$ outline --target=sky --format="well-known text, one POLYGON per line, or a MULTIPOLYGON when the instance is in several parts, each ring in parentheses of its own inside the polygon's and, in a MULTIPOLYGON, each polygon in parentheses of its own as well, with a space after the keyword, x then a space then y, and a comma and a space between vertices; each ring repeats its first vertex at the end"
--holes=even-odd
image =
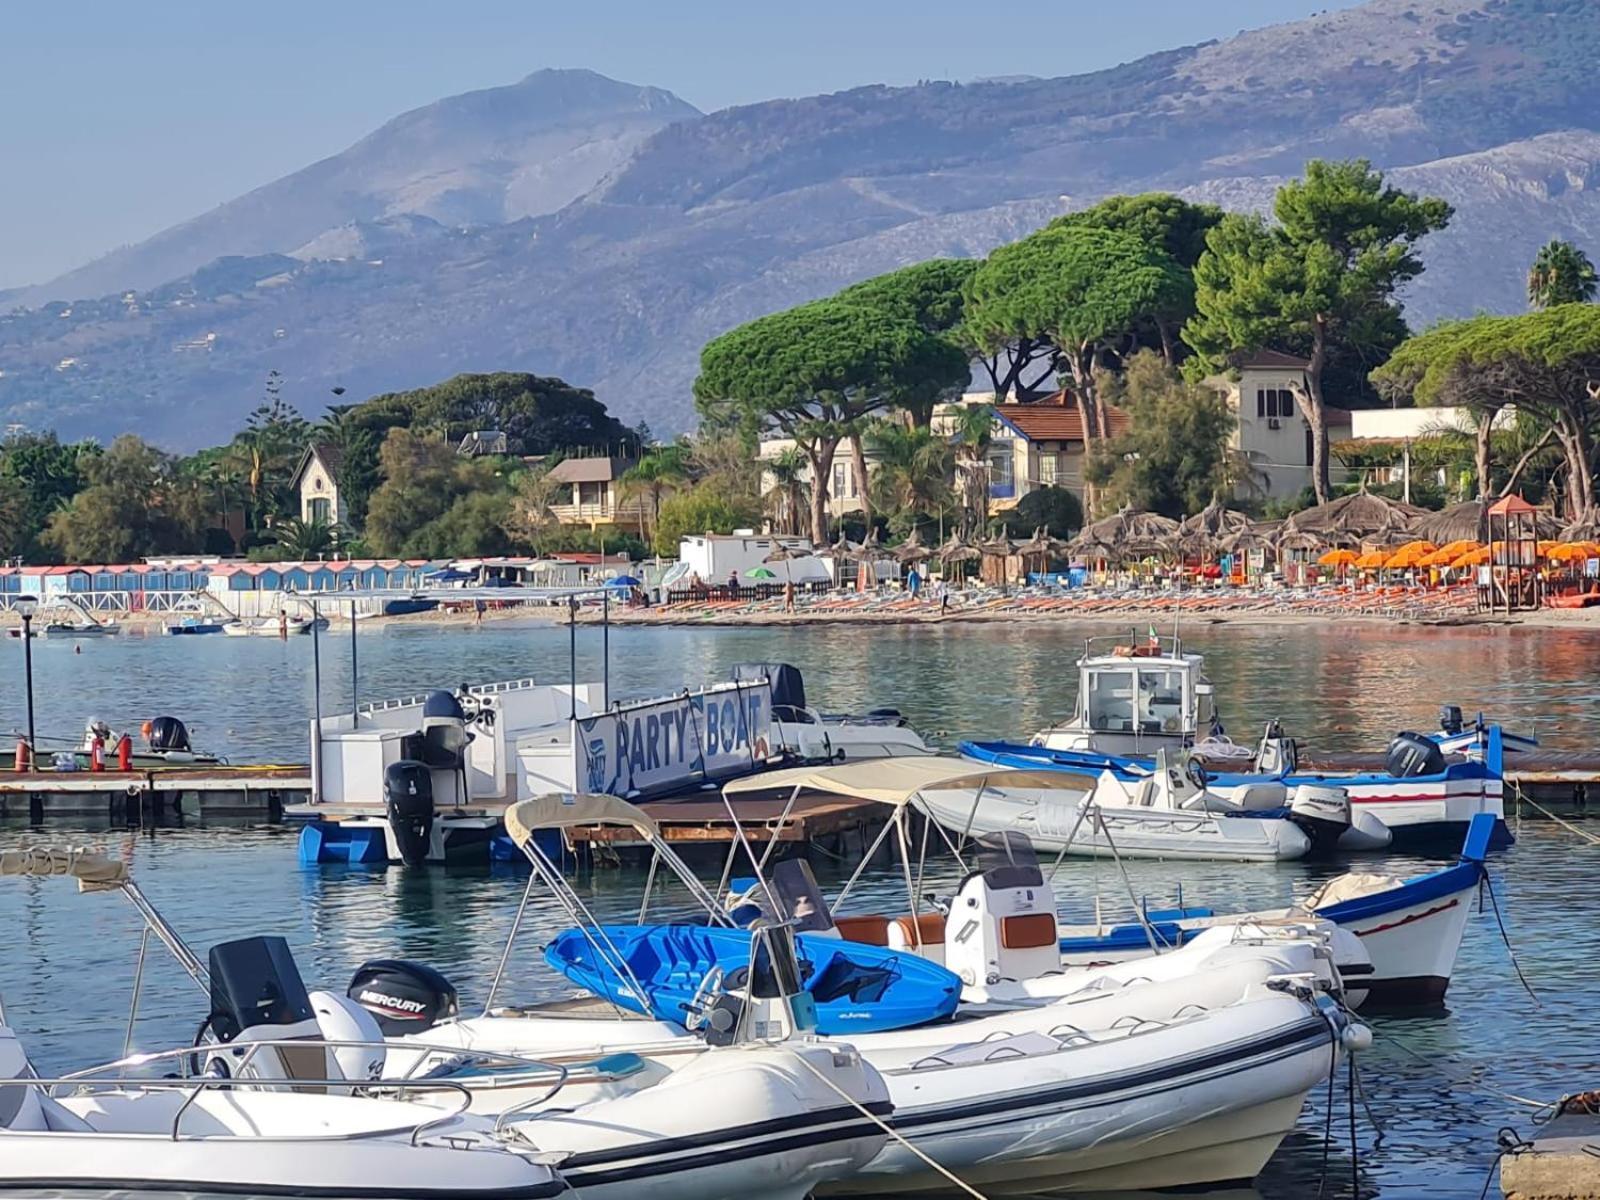
POLYGON ((347 146, 391 117, 450 94, 512 82, 541 67, 586 67, 628 82, 665 87, 703 110, 864 85, 1011 75, 1059 76, 1102 68, 1146 54, 1353 4, 1355 0, 1128 0, 1112 5, 1081 0, 1013 0, 978 5, 969 0, 742 0, 586 0, 582 3, 502 0, 276 0, 269 4, 179 0, 142 4, 118 0, 3 0, 0 17, 0 288, 42 282, 109 250, 141 239, 347 146))

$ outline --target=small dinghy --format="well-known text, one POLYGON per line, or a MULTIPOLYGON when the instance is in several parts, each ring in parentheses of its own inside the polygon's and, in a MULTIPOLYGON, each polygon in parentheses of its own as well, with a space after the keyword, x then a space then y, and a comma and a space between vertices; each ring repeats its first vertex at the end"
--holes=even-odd
MULTIPOLYGON (((572 929, 557 936, 545 950, 546 962, 574 983, 626 1009, 667 1021, 684 1021, 722 986, 742 988, 751 972, 751 936, 745 931, 707 926, 673 925, 645 926, 600 925, 596 930, 572 929), (595 938, 626 963, 631 977, 619 976, 596 947, 595 938), (643 994, 635 994, 635 979, 643 994)), ((803 987, 816 1001, 816 1031, 825 1036, 842 1036, 912 1027, 949 1018, 960 1000, 960 981, 951 972, 917 957, 879 947, 803 936, 797 939, 803 987)))

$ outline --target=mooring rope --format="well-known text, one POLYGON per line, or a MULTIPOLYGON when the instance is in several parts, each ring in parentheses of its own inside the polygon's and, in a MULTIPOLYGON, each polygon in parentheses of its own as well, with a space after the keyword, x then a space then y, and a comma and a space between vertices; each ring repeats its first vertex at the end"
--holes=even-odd
POLYGON ((828 1087, 880 1128, 893 1140, 900 1144, 927 1165, 975 1200, 988 1200, 985 1196, 915 1145, 880 1117, 873 1113, 820 1070, 805 1055, 799 1054, 799 1061, 828 1087))
POLYGON ((1591 845, 1600 846, 1600 837, 1580 828, 1561 818, 1526 795, 1519 782, 1513 784, 1518 803, 1526 803, 1537 812, 1563 827, 1591 845))

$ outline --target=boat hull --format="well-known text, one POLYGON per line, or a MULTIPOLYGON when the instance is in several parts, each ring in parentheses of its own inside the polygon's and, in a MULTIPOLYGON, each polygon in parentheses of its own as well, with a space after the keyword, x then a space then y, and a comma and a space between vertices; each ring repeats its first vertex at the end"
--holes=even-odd
POLYGON ((1128 859, 1271 862, 1301 858, 1311 850, 1311 839, 1291 820, 1145 808, 1097 805, 1101 820, 1078 819, 1082 790, 1032 790, 987 788, 975 807, 971 789, 961 791, 929 789, 919 794, 917 803, 928 815, 953 832, 975 835, 1015 831, 1024 834, 1039 852, 1084 857, 1117 857, 1128 859))

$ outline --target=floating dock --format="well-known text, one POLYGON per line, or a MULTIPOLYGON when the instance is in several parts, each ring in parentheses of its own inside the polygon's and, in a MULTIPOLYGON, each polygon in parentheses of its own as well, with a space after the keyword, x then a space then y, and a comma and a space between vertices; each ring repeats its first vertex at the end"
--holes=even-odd
POLYGON ((1506 1200, 1600 1200, 1600 1117, 1592 1109, 1600 1106, 1600 1093, 1587 1093, 1589 1103, 1575 1106, 1572 1111, 1562 1111, 1541 1128, 1536 1139, 1513 1148, 1500 1159, 1501 1187, 1506 1200))
POLYGON ((37 821, 53 818, 97 818, 125 824, 151 824, 173 817, 225 816, 280 820, 284 806, 307 799, 312 785, 308 766, 250 766, 200 765, 188 767, 153 767, 127 771, 16 772, 0 774, 0 817, 24 817, 37 821))

